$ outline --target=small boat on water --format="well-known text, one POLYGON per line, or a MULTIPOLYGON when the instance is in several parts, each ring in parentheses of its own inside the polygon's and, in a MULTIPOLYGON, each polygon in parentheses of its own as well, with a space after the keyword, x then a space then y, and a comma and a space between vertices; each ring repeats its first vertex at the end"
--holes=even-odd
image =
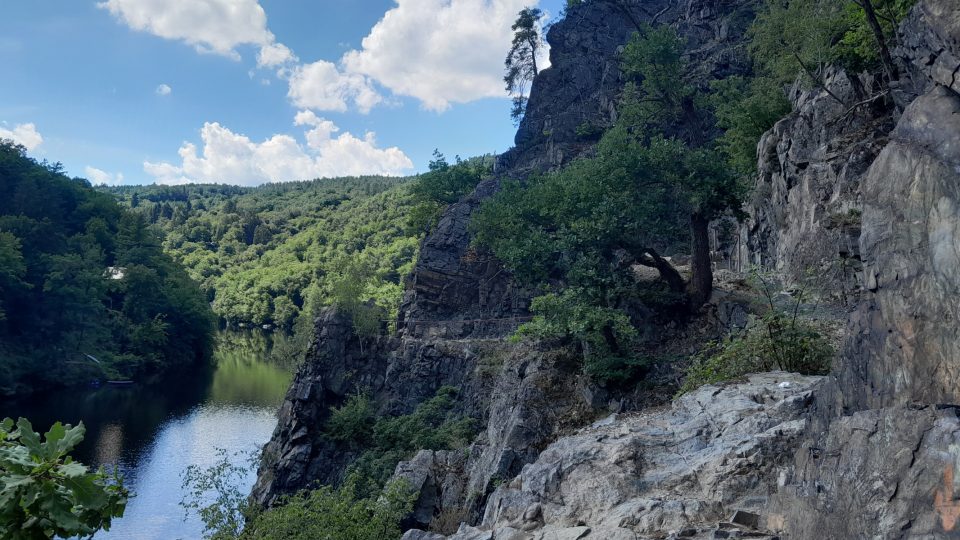
POLYGON ((134 384, 134 381, 130 380, 107 380, 105 384, 121 386, 130 385, 134 384))

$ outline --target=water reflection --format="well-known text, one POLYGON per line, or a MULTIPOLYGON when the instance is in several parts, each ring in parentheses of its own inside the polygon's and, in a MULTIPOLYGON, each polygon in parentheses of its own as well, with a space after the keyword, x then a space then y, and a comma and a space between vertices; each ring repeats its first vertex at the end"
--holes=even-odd
MULTIPOLYGON (((190 465, 210 466, 215 462, 215 448, 226 448, 230 455, 255 451, 267 441, 276 423, 275 413, 291 380, 290 371, 265 361, 269 344, 263 335, 224 333, 219 336, 214 366, 176 375, 152 385, 59 391, 28 400, 0 405, 0 416, 24 416, 32 421, 36 430, 45 430, 56 420, 74 424, 83 419, 88 433, 75 454, 81 461, 93 465, 118 466, 136 495, 129 504, 124 518, 116 522, 111 532, 98 534, 97 539, 142 539, 199 538, 203 528, 197 520, 183 521, 183 513, 178 504, 181 499, 181 473, 190 465)), ((255 471, 251 470, 245 481, 247 489, 253 483, 255 471)))
POLYGON ((111 424, 107 424, 103 426, 96 441, 94 458, 96 463, 105 464, 115 464, 120 462, 123 446, 123 428, 122 424, 115 423, 111 424))

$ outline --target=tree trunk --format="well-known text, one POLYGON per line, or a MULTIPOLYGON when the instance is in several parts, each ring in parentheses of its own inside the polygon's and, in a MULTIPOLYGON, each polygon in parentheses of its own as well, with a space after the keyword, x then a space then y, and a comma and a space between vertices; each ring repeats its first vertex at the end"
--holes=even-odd
POLYGON ((692 308, 697 308, 704 304, 709 299, 712 289, 712 267, 710 257, 710 252, 708 228, 709 221, 702 215, 694 212, 691 216, 690 226, 691 236, 691 278, 687 288, 692 308))
POLYGON ((888 82, 892 82, 898 79, 897 71, 890 54, 882 28, 879 22, 871 0, 861 0, 861 5, 864 10, 867 21, 873 32, 878 45, 880 55, 883 65, 888 77, 888 82))
POLYGON ((646 266, 654 268, 659 272, 660 276, 668 285, 672 291, 681 293, 685 292, 685 284, 683 278, 680 274, 669 262, 664 259, 652 248, 644 248, 638 262, 646 266))

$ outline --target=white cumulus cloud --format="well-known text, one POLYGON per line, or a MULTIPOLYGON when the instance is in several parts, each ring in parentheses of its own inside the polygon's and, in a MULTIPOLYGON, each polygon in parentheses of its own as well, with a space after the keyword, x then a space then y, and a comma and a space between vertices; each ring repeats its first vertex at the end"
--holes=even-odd
POLYGON ((290 51, 286 47, 275 42, 275 36, 268 30, 266 13, 257 0, 103 0, 96 5, 100 8, 109 11, 114 17, 134 30, 147 32, 166 39, 184 41, 199 51, 213 53, 239 59, 236 47, 240 45, 252 45, 261 47, 260 56, 272 61, 281 56, 283 50, 290 51))
POLYGON ((122 185, 124 177, 122 173, 112 174, 97 168, 88 165, 85 168, 85 174, 87 179, 91 181, 93 185, 122 185))
POLYGON ((258 143, 217 123, 205 123, 201 130, 202 150, 192 143, 186 141, 179 150, 180 164, 144 162, 144 170, 160 184, 180 184, 194 182, 222 182, 244 185, 257 185, 261 183, 365 174, 399 175, 413 168, 413 162, 397 147, 379 148, 373 133, 366 133, 362 139, 345 132, 335 136, 339 129, 333 122, 321 118, 309 111, 302 111, 295 116, 295 125, 307 127, 305 146, 289 135, 279 134, 258 143))
POLYGON ((0 124, 0 139, 10 139, 19 144, 23 145, 26 149, 31 151, 38 147, 43 142, 43 138, 33 123, 16 124, 12 129, 8 129, 0 124))
POLYGON ((344 73, 333 63, 321 60, 314 63, 298 66, 290 73, 288 97, 296 107, 329 111, 346 111, 350 102, 361 111, 365 113, 382 100, 381 96, 376 92, 367 78, 361 75, 344 73))
POLYGON ((298 61, 298 59, 289 48, 281 43, 274 43, 263 46, 257 56, 257 63, 258 67, 274 67, 298 61))
POLYGON ((169 85, 165 84, 160 84, 155 91, 157 95, 163 96, 171 95, 172 89, 169 85))
MULTIPOLYGON (((363 40, 361 49, 347 52, 340 61, 347 73, 364 75, 373 79, 396 94, 414 97, 420 100, 427 109, 442 111, 452 103, 463 103, 486 97, 505 97, 503 78, 503 62, 512 40, 511 26, 520 10, 534 2, 527 0, 397 0, 397 6, 387 12, 363 40)), ((547 66, 545 46, 541 66, 547 66)))

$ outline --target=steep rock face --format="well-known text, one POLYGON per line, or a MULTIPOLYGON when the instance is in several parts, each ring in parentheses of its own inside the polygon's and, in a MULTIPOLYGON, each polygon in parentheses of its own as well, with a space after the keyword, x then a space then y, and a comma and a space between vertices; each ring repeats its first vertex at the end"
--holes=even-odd
POLYGON ((909 103, 861 182, 862 230, 859 243, 863 267, 863 297, 850 319, 849 337, 834 376, 823 385, 807 439, 784 476, 784 484, 767 511, 782 518, 792 538, 950 538, 959 536, 960 508, 955 501, 960 425, 955 406, 960 400, 956 300, 960 285, 958 248, 960 180, 960 101, 952 74, 960 71, 960 27, 955 0, 921 0, 901 27, 902 44, 895 52, 905 75, 894 91, 899 103, 909 103))
POLYGON ((335 310, 326 310, 317 322, 317 336, 308 353, 308 359, 298 372, 279 411, 277 429, 264 449, 258 479, 252 493, 252 498, 262 505, 271 504, 279 496, 300 490, 315 482, 334 484, 341 480, 347 465, 358 456, 348 446, 337 443, 324 434, 324 425, 332 407, 340 405, 351 395, 363 390, 374 397, 378 412, 386 414, 409 414, 420 403, 434 396, 440 387, 447 385, 459 387, 463 397, 460 412, 469 416, 479 416, 482 405, 473 397, 484 395, 480 388, 484 380, 470 377, 479 357, 479 349, 471 342, 405 340, 382 338, 362 342, 352 333, 352 320, 335 310))
MULTIPOLYGON (((623 86, 619 67, 621 50, 632 34, 647 24, 670 24, 686 42, 686 57, 693 70, 692 79, 700 82, 746 72, 749 65, 742 46, 745 30, 753 16, 754 2, 746 0, 593 0, 567 9, 566 17, 552 26, 547 36, 550 47, 551 66, 540 73, 531 89, 527 110, 515 137, 515 147, 500 157, 497 172, 523 176, 526 172, 554 168, 589 150, 601 129, 615 122, 617 97, 623 86)), ((701 129, 703 126, 679 126, 683 129, 701 129)))
MULTIPOLYGON (((531 540, 554 538, 625 539, 648 538, 725 538, 748 532, 755 538, 769 537, 761 531, 781 527, 781 523, 768 523, 753 511, 760 510, 774 491, 778 475, 801 440, 812 397, 812 388, 819 378, 783 373, 751 375, 748 382, 722 386, 708 385, 677 400, 668 408, 610 417, 551 444, 515 478, 499 487, 489 499, 483 521, 477 528, 464 526, 450 539, 463 540, 475 538, 531 540), (738 511, 743 528, 725 523, 738 511)), ((405 538, 418 538, 418 532, 409 532, 405 538)))
POLYGON ((873 78, 852 76, 841 70, 832 70, 826 78, 827 87, 842 103, 823 90, 795 91, 792 97, 795 111, 780 121, 762 137, 759 146, 759 174, 754 194, 746 209, 750 217, 742 226, 732 254, 737 268, 743 271, 755 265, 774 270, 792 282, 809 282, 811 271, 816 277, 812 285, 844 304, 856 302, 861 289, 860 241, 862 202, 861 185, 867 170, 885 144, 887 134, 893 127, 893 106, 882 96, 853 110, 850 106, 877 94, 873 78))
POLYGON ((531 294, 511 281, 508 275, 494 258, 471 248, 471 238, 468 228, 471 214, 478 209, 482 201, 496 193, 498 182, 495 178, 483 182, 469 195, 445 211, 437 226, 424 240, 401 307, 398 329, 402 335, 409 337, 455 339, 470 337, 496 337, 509 333, 529 315, 527 310, 531 294))
POLYGON ((960 421, 955 407, 941 409, 933 406, 914 408, 903 406, 863 411, 836 419, 825 434, 804 444, 797 453, 796 464, 785 476, 787 480, 773 504, 776 519, 783 522, 790 538, 837 540, 856 538, 955 538, 959 534, 960 505, 955 500, 957 488, 955 475, 960 462, 960 421))
POLYGON ((864 185, 864 226, 861 240, 866 287, 873 292, 856 313, 853 323, 853 338, 840 378, 849 404, 855 408, 869 408, 914 402, 927 403, 960 403, 960 343, 957 339, 958 316, 956 299, 960 293, 960 150, 960 95, 939 85, 907 107, 889 143, 872 166, 864 185))
POLYGON ((381 338, 361 343, 352 331, 351 319, 334 310, 327 310, 317 322, 317 336, 280 409, 277 428, 263 452, 258 479, 251 496, 261 505, 270 505, 280 496, 298 491, 315 482, 337 484, 358 453, 352 446, 332 440, 323 430, 332 409, 360 390, 369 394, 380 414, 409 414, 419 404, 434 396, 441 386, 454 386, 460 390, 456 413, 475 418, 483 429, 465 455, 438 452, 444 473, 438 476, 424 458, 407 467, 414 479, 428 487, 419 503, 428 517, 444 508, 463 511, 468 517, 480 507, 494 480, 513 477, 559 430, 589 414, 595 401, 585 378, 579 372, 579 365, 568 356, 486 339, 447 340, 443 339, 381 338), (444 486, 444 497, 433 501, 432 486, 444 486), (457 481, 446 478, 452 470, 457 470, 457 481))
POLYGON ((921 1, 903 23, 899 31, 900 40, 894 53, 899 61, 905 76, 896 87, 901 101, 909 103, 912 99, 930 89, 932 85, 938 84, 960 94, 960 45, 957 40, 960 35, 960 12, 955 2, 945 1, 921 1))
POLYGON ((956 333, 958 326, 954 299, 960 287, 958 247, 960 180, 960 104, 956 76, 960 69, 960 12, 954 0, 924 0, 918 3, 900 29, 901 43, 894 52, 905 76, 899 85, 900 98, 909 96, 908 90, 925 92, 908 105, 862 183, 863 221, 860 245, 864 267, 862 280, 868 292, 851 319, 851 337, 838 373, 838 404, 847 411, 912 403, 958 403, 960 395, 956 382, 960 369, 956 333))

